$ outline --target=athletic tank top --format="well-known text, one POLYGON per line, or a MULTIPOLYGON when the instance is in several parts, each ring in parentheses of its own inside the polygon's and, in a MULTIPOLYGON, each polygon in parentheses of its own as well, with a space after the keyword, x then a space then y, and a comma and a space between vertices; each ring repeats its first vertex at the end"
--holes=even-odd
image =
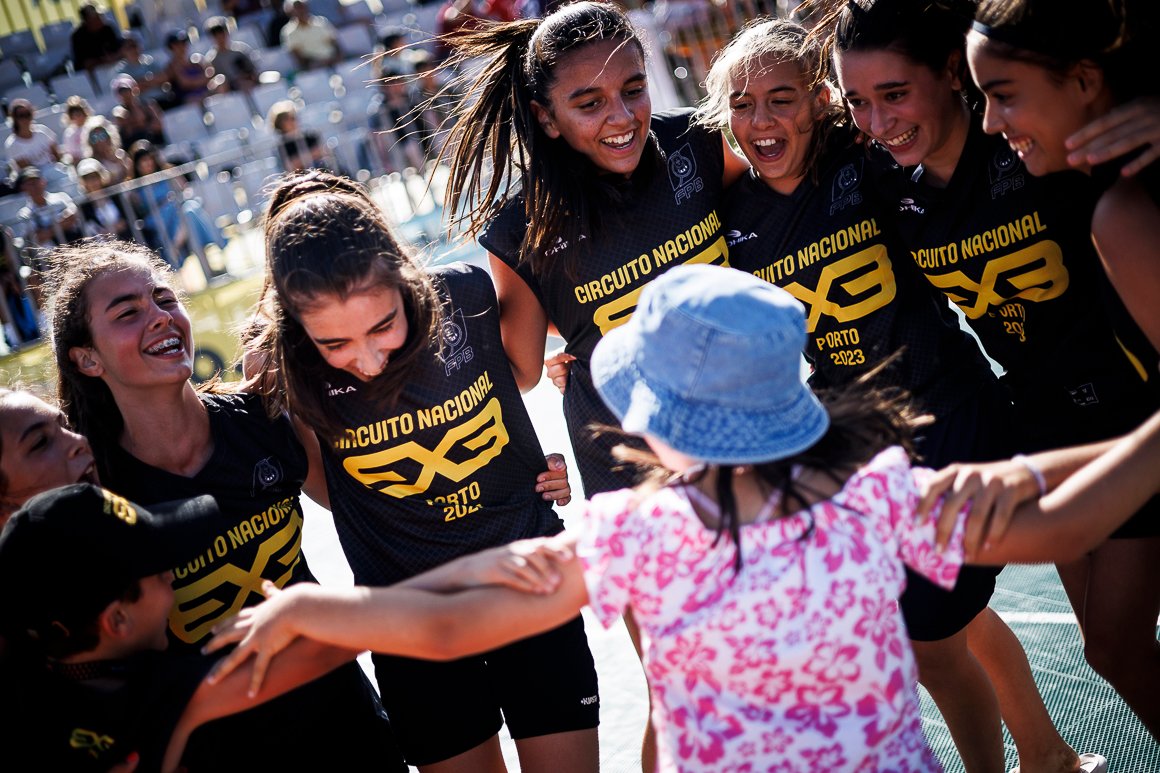
MULTIPOLYGON (((603 335, 630 319, 644 285, 670 267, 686 263, 728 264, 728 250, 719 218, 724 159, 720 134, 690 124, 691 109, 653 114, 650 129, 663 159, 662 169, 615 212, 603 213, 599 233, 581 235, 582 260, 577 260, 576 276, 569 276, 562 259, 537 276, 523 260, 519 250, 526 228, 523 197, 515 197, 479 236, 479 243, 517 272, 529 286, 566 342, 566 351, 575 356, 563 402, 565 418, 587 496, 633 485, 636 476, 620 468, 609 451, 624 438, 606 434, 593 439, 591 425, 619 426, 593 387, 589 366, 592 350, 603 335)), ((561 257, 576 245, 558 244, 561 257)))
POLYGON ((848 130, 836 129, 830 136, 816 175, 808 175, 789 196, 774 191, 751 170, 726 192, 723 219, 732 265, 784 288, 807 307, 807 342, 805 354, 814 369, 813 386, 846 385, 893 353, 903 353, 877 380, 879 384, 903 387, 910 392, 922 410, 943 417, 994 376, 974 341, 962 330, 947 300, 920 275, 897 236, 891 202, 881 170, 848 130))
POLYGON ((548 468, 502 345, 497 301, 491 279, 484 269, 459 263, 431 270, 443 301, 438 338, 410 376, 396 406, 381 408, 362 398, 363 382, 341 370, 330 369, 328 382, 321 385, 331 409, 346 429, 338 438, 320 438, 336 528, 357 583, 374 586, 392 584, 466 554, 519 539, 558 533, 563 525, 551 506, 534 490, 537 475, 548 468))

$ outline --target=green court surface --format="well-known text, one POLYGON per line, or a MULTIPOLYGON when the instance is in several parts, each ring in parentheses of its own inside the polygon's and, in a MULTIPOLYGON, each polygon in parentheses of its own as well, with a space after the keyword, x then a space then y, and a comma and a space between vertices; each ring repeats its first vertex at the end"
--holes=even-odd
MULTIPOLYGON (((1081 641, 1073 612, 1052 566, 1008 566, 999 577, 997 589, 990 605, 1009 625, 1022 642, 1044 702, 1062 737, 1080 752, 1098 752, 1108 758, 1110 773, 1160 773, 1160 748, 1111 687, 1090 669, 1083 658, 1081 641)), ((948 731, 932 701, 924 692, 922 698, 924 731, 930 744, 949 773, 964 771, 948 731)), ((1018 764, 1015 747, 1005 730, 1007 768, 1018 764)))

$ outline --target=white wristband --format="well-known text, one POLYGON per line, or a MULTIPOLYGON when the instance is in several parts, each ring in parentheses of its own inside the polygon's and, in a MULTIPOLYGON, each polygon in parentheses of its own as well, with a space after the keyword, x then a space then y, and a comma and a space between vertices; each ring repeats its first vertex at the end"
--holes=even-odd
POLYGON ((1037 485, 1040 498, 1048 493, 1048 488, 1046 479, 1042 471, 1036 463, 1028 457, 1022 454, 1016 454, 1010 460, 1016 462, 1024 466, 1033 477, 1037 485))

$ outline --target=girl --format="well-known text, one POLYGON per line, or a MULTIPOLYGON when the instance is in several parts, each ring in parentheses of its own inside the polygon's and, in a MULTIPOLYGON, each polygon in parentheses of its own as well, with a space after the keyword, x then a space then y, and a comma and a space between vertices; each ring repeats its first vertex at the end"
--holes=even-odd
MULTIPOLYGON (((546 492, 537 497, 545 461, 502 346, 494 290, 485 271, 458 263, 424 272, 361 187, 347 179, 316 171, 286 179, 273 191, 266 217, 267 268, 264 329, 250 347, 248 372, 260 369, 270 415, 289 411, 318 439, 335 525, 357 582, 369 585, 391 585, 473 551, 520 538, 554 534, 563 528, 546 492)), ((503 771, 497 734, 503 720, 508 723, 525 771, 596 770, 598 701, 595 671, 579 616, 548 633, 480 656, 444 664, 377 655, 374 665, 384 701, 409 763, 425 770, 503 771), (449 699, 455 703, 455 723, 445 722, 449 699)))
POLYGON ((84 131, 86 122, 92 114, 92 110, 87 101, 82 97, 73 95, 65 103, 65 113, 62 121, 61 142, 62 158, 74 166, 85 156, 84 131))
POLYGON ((48 127, 34 122, 35 110, 31 102, 25 99, 14 99, 8 107, 8 115, 12 132, 5 141, 5 154, 14 173, 27 166, 34 166, 40 169, 44 175, 55 183, 61 180, 62 169, 55 164, 63 159, 55 135, 48 127))
MULTIPOLYGON (((167 179, 158 179, 144 184, 136 190, 136 201, 146 228, 161 238, 151 247, 165 254, 167 262, 175 269, 180 269, 185 256, 193 249, 214 244, 224 249, 226 240, 205 213, 197 199, 184 199, 181 194, 184 189, 184 179, 179 175, 167 179)), ((140 180, 165 170, 169 166, 152 143, 147 140, 139 140, 129 148, 133 179, 140 180)))
MULTIPOLYGON (((987 136, 964 94, 963 47, 972 4, 915 3, 910 0, 861 1, 842 6, 829 26, 838 81, 856 123, 903 167, 915 167, 899 205, 899 223, 914 260, 926 278, 960 307, 990 356, 1006 369, 1003 380, 1011 390, 1016 411, 1014 431, 1019 450, 1032 451, 1097 441, 1135 428, 1157 405, 1140 370, 1115 334, 1099 290, 1105 280, 1091 245, 1087 218, 1075 216, 1095 202, 1090 184, 1079 173, 1060 173, 1048 179, 1034 178, 1006 142, 987 136)), ((1127 696, 1160 672, 1151 652, 1160 597, 1150 591, 1160 583, 1160 546, 1154 538, 1154 503, 1120 529, 1089 558, 1057 566, 1083 632, 1087 662, 1127 696)), ((1127 701, 1136 711, 1144 699, 1132 697, 1127 701)))
MULTIPOLYGON (((598 496, 591 501, 575 549, 581 561, 563 563, 558 591, 513 605, 509 594, 487 588, 473 592, 484 628, 503 623, 513 636, 553 624, 586 603, 605 625, 632 606, 643 632, 664 770, 938 770, 921 734, 912 659, 894 599, 904 583, 903 560, 944 585, 952 584, 961 564, 961 525, 945 551, 934 551, 931 527, 915 523, 916 483, 930 472, 911 468, 904 447, 909 429, 896 404, 859 389, 830 394, 822 405, 796 376, 805 337, 804 311, 786 292, 741 272, 715 267, 679 267, 649 285, 631 322, 606 336, 592 356, 596 386, 627 429, 642 434, 670 475, 668 485, 598 496), (671 358, 675 346, 687 356, 671 358)), ((1042 502, 1023 509, 1004 538, 975 557, 982 562, 1037 561, 1090 546, 1157 488, 1155 466, 1160 457, 1160 416, 1109 457, 1042 502)), ((398 647, 393 628, 406 603, 389 589, 326 590, 304 586, 280 593, 222 628, 210 649, 242 640, 222 665, 222 674, 255 652, 262 663, 299 634, 349 646, 398 647)), ((474 633, 466 624, 446 630, 449 642, 474 633)))
POLYGON ((109 175, 109 185, 115 185, 125 181, 130 176, 131 162, 127 153, 123 150, 119 136, 114 126, 103 117, 95 117, 86 123, 84 139, 90 157, 97 159, 105 168, 109 175))
MULTIPOLYGON (((972 339, 963 331, 943 296, 922 277, 895 234, 890 192, 897 187, 841 117, 841 108, 831 102, 819 47, 800 26, 779 19, 752 24, 737 35, 713 62, 698 119, 716 129, 730 128, 752 169, 726 192, 722 220, 731 238, 731 264, 783 287, 808 306, 806 356, 813 366, 813 386, 843 386, 874 370, 876 385, 902 387, 912 396, 915 409, 934 418, 915 438, 924 463, 938 468, 957 461, 988 460, 1009 455, 1010 403, 972 339), (901 350, 902 354, 884 366, 887 355, 901 350)), ((1028 769, 1073 769, 1076 755, 1057 734, 1038 695, 1022 646, 1007 626, 988 606, 998 571, 990 567, 964 568, 951 593, 909 570, 901 605, 922 681, 937 704, 969 770, 1003 763, 1000 707, 992 681, 1000 682, 1014 736, 1028 769)))
MULTIPOLYGON (((972 75, 986 96, 985 130, 992 135, 1000 133, 1033 175, 1045 175, 1068 168, 1066 138, 1076 129, 1109 111, 1123 96, 1129 77, 1134 77, 1128 57, 1133 48, 1116 48, 1122 37, 1121 21, 1107 2, 982 2, 967 45, 972 75), (1074 18, 1085 18, 1084 30, 1074 29, 1074 18)), ((1103 189, 1091 222, 1091 233, 1112 282, 1152 344, 1144 363, 1155 379, 1156 348, 1160 346, 1160 317, 1154 309, 1160 288, 1156 275, 1156 238, 1160 233, 1156 164, 1131 179, 1116 174, 1122 161, 1108 169, 1084 168, 1103 189)), ((1115 652, 1088 654, 1089 663, 1112 683, 1152 733, 1160 741, 1160 647, 1149 617, 1160 610, 1160 595, 1153 580, 1158 577, 1154 561, 1160 553, 1160 541, 1154 528, 1145 539, 1113 542, 1083 562, 1089 574, 1087 593, 1099 592, 1098 580, 1110 565, 1135 558, 1135 562, 1115 574, 1143 567, 1147 558, 1151 573, 1135 576, 1131 593, 1118 589, 1135 614, 1118 622, 1115 652)), ((1094 603, 1077 606, 1082 625, 1096 615, 1094 603)))
MULTIPOLYGON (((211 544, 203 545, 196 559, 175 569, 175 602, 170 618, 171 649, 194 652, 207 639, 213 625, 253 601, 263 579, 282 585, 314 579, 301 551, 302 511, 299 498, 307 473, 307 456, 287 418, 267 419, 258 397, 215 391, 196 393, 191 381, 194 346, 191 324, 164 264, 144 247, 126 242, 92 240, 53 255, 51 325, 62 405, 72 424, 91 442, 103 485, 143 505, 211 493, 222 508, 222 522, 211 544)), ((351 770, 404 769, 385 715, 359 665, 351 662, 329 676, 249 714, 198 731, 210 739, 199 747, 211 752, 245 725, 251 733, 295 738, 294 744, 247 745, 236 749, 229 762, 240 770, 282 766, 324 768, 332 765, 351 770)))
POLYGON ((572 363, 563 407, 586 495, 630 485, 633 475, 611 459, 611 438, 591 439, 590 426, 614 424, 592 387, 587 360, 600 337, 630 318, 643 285, 670 267, 683 263, 725 263, 729 255, 717 208, 722 189, 745 167, 718 133, 690 126, 691 110, 652 115, 642 45, 623 11, 608 3, 578 2, 559 9, 542 20, 524 20, 459 32, 451 41, 458 53, 445 68, 476 57, 488 62, 469 91, 480 98, 461 103, 447 146, 451 164, 449 212, 466 212, 460 220, 488 251, 500 303, 504 343, 521 389, 529 390, 541 379, 547 330, 552 324, 568 344, 559 359, 572 363))

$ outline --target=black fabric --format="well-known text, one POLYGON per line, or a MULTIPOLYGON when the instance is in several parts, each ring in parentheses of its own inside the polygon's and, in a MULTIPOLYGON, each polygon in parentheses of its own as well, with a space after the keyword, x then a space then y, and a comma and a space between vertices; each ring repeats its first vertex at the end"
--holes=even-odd
MULTIPOLYGON (((225 518, 218 535, 199 558, 174 569, 175 607, 169 618, 171 650, 194 650, 206 641, 214 624, 262 600, 261 583, 267 579, 279 586, 314 580, 301 551, 303 522, 300 495, 308 460, 288 418, 268 419, 260 399, 252 395, 203 394, 199 396, 207 407, 214 447, 211 458, 197 474, 186 478, 149 465, 118 448, 112 451, 104 479, 110 489, 143 504, 206 493, 214 494, 225 518)), ((345 770, 398 770, 402 764, 386 716, 367 677, 356 663, 351 663, 307 685, 249 711, 214 722, 196 732, 208 756, 194 761, 218 770, 300 769, 306 760, 345 770), (253 739, 252 743, 238 745, 237 738, 253 739)))
POLYGON ((524 538, 558 533, 563 525, 551 506, 535 491, 536 477, 548 467, 502 346, 494 288, 485 270, 460 263, 432 270, 443 300, 440 328, 442 353, 437 342, 417 364, 394 408, 367 403, 359 391, 363 383, 343 371, 331 370, 329 383, 320 385, 347 431, 337 439, 320 438, 336 528, 357 583, 374 586, 392 584, 469 553, 524 538))
POLYGON ((995 378, 974 341, 961 328, 945 298, 918 273, 896 234, 892 202, 878 168, 848 131, 835 131, 820 164, 816 182, 811 174, 788 197, 773 190, 750 171, 726 192, 723 219, 732 265, 786 289, 806 306, 808 338, 805 353, 814 370, 813 387, 845 386, 895 352, 903 354, 876 379, 879 385, 902 387, 911 393, 920 409, 941 417, 995 378))
POLYGON ((654 113, 650 126, 664 159, 664 167, 616 211, 602 211, 600 233, 583 235, 579 245, 561 244, 558 250, 581 250, 577 276, 569 277, 560 258, 558 264, 537 277, 521 259, 519 248, 526 229, 523 198, 515 197, 478 238, 483 247, 515 270, 528 284, 567 343, 566 350, 578 359, 573 364, 562 405, 586 496, 634 485, 635 475, 616 466, 609 449, 624 438, 605 436, 592 440, 591 425, 618 426, 618 422, 602 402, 591 381, 589 362, 592 351, 603 334, 629 320, 643 285, 672 266, 696 262, 727 264, 728 254, 719 216, 724 160, 721 135, 689 124, 692 110, 654 113))

